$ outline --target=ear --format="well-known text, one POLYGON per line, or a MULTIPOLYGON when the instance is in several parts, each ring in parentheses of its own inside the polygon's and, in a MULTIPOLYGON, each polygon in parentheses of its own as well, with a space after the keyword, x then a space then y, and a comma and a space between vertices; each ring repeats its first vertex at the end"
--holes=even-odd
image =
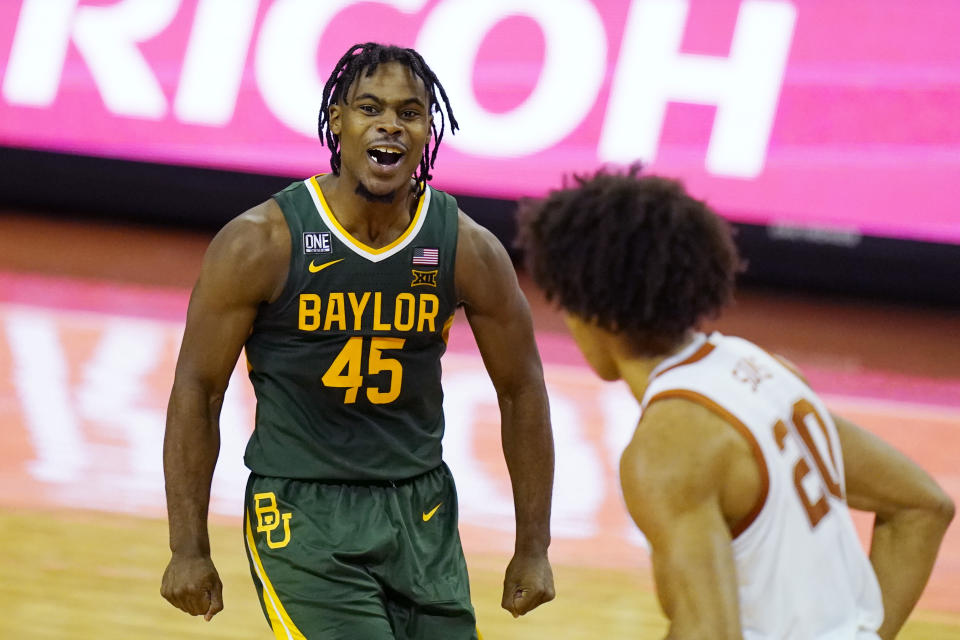
POLYGON ((341 121, 342 110, 340 104, 332 104, 328 107, 329 121, 329 130, 335 135, 339 136, 342 124, 341 121))

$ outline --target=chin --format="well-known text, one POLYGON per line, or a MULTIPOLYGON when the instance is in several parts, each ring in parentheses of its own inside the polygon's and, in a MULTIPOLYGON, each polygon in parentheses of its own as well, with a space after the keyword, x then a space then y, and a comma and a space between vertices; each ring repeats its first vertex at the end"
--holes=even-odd
POLYGON ((396 193, 401 191, 403 187, 409 184, 411 180, 411 174, 405 174, 398 177, 383 178, 375 176, 371 176, 366 179, 359 180, 359 183, 371 193, 377 196, 384 196, 396 193))
POLYGON ((378 170, 377 166, 368 166, 364 170, 358 171, 356 175, 359 183, 366 191, 378 197, 387 196, 397 193, 402 193, 404 188, 410 184, 419 163, 413 163, 408 166, 400 164, 378 170))
POLYGON ((596 374, 600 378, 605 381, 615 381, 621 379, 620 371, 614 360, 602 351, 592 349, 588 351, 583 351, 586 360, 590 367, 596 374))
POLYGON ((606 358, 592 351, 587 351, 580 349, 590 369, 601 379, 605 381, 614 381, 619 380, 621 376, 617 367, 606 358))
POLYGON ((610 382, 616 381, 621 379, 619 371, 614 367, 598 367, 593 364, 590 365, 593 370, 602 380, 610 382))

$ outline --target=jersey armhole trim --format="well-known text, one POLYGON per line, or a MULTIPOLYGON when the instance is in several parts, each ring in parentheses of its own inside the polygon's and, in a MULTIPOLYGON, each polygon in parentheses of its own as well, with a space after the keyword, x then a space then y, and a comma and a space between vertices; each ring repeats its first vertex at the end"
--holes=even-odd
POLYGON ((296 238, 303 233, 302 224, 293 211, 293 205, 289 203, 289 197, 288 192, 292 191, 291 187, 297 186, 301 183, 292 183, 290 186, 272 195, 271 199, 280 211, 290 237, 290 254, 283 286, 273 301, 263 301, 262 308, 281 308, 289 299, 293 293, 293 286, 294 274, 298 265, 298 250, 301 246, 296 238))
MULTIPOLYGON (((731 529, 731 537, 735 539, 750 527, 759 515, 766 503, 769 492, 770 480, 768 467, 760 445, 748 427, 726 409, 708 397, 692 390, 679 388, 666 390, 656 394, 645 404, 647 408, 653 403, 659 400, 673 398, 679 398, 691 401, 706 408, 723 419, 745 438, 760 469, 762 478, 762 486, 760 495, 753 507, 747 515, 731 529)), ((711 349, 707 350, 701 358, 712 350, 712 344, 711 349)))

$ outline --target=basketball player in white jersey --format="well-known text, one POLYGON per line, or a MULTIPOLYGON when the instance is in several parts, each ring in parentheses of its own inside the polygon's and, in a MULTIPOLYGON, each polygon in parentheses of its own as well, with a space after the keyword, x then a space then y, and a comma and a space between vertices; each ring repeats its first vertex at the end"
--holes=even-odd
POLYGON ((525 208, 521 215, 520 243, 535 281, 564 312, 572 333, 593 369, 605 380, 623 379, 642 406, 641 420, 621 459, 621 482, 628 511, 650 542, 657 594, 670 623, 669 638, 870 639, 895 637, 923 591, 955 505, 927 473, 885 442, 830 412, 792 366, 744 339, 696 331, 700 321, 717 313, 730 298, 740 264, 728 224, 672 180, 640 175, 636 166, 624 175, 600 172, 525 208), (848 508, 876 513, 869 559, 858 541, 848 508))

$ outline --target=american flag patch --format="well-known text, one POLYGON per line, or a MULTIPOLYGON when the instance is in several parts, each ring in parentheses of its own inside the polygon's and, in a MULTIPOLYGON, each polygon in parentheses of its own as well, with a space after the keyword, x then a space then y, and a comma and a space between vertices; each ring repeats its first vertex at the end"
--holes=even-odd
POLYGON ((419 265, 434 266, 438 265, 439 259, 439 248, 430 248, 416 247, 413 252, 412 265, 419 265))

